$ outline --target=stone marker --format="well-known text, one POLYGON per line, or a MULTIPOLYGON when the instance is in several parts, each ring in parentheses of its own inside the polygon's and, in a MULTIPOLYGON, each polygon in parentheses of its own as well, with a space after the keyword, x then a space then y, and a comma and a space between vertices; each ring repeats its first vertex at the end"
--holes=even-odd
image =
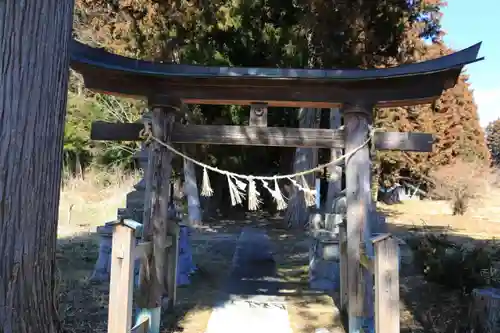
POLYGON ((269 237, 264 230, 251 227, 244 227, 237 241, 235 252, 233 256, 232 267, 232 275, 239 277, 250 277, 269 276, 274 275, 276 267, 273 255, 273 251, 271 241, 269 237))
MULTIPOLYGON (((111 266, 112 236, 113 228, 108 222, 104 226, 97 227, 97 232, 100 236, 100 240, 98 258, 95 264, 93 273, 90 278, 91 281, 96 282, 109 281, 110 277, 111 266)), ((134 264, 135 282, 136 284, 138 282, 139 266, 139 260, 136 260, 134 264)), ((141 235, 136 233, 136 244, 140 241, 141 235)))
MULTIPOLYGON (((92 274, 90 280, 96 282, 100 282, 109 281, 110 277, 111 263, 112 239, 112 227, 108 224, 106 224, 97 228, 100 238, 99 254, 92 274)), ((190 231, 188 226, 180 226, 179 245, 179 255, 177 275, 177 286, 188 285, 190 282, 189 276, 197 269, 192 258, 192 252, 190 239, 190 231)), ((136 259, 134 264, 135 276, 135 283, 137 286, 138 280, 140 263, 140 259, 136 259)), ((136 233, 136 245, 141 239, 141 235, 136 233)))
POLYGON ((340 268, 339 263, 340 251, 338 234, 339 232, 339 225, 343 220, 344 215, 340 214, 322 214, 316 223, 310 224, 311 244, 309 254, 309 285, 312 290, 331 292, 340 289, 340 268))
POLYGON ((190 228, 184 225, 180 225, 179 244, 179 254, 177 276, 177 285, 179 286, 186 285, 190 284, 189 276, 196 271, 196 267, 193 261, 192 255, 192 251, 190 239, 190 228))

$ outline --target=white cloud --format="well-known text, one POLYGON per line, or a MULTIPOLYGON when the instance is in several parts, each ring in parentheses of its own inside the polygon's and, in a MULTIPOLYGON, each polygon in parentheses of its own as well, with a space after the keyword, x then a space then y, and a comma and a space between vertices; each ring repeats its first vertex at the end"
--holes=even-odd
POLYGON ((481 126, 486 127, 488 123, 499 118, 500 118, 500 86, 484 90, 478 89, 474 91, 474 98, 476 103, 478 107, 478 113, 480 118, 480 122, 481 126))

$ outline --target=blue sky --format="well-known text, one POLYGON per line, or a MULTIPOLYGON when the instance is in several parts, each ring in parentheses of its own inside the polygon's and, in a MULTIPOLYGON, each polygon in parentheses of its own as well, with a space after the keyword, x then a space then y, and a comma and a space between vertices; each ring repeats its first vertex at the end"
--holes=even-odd
POLYGON ((481 125, 486 126, 490 121, 500 118, 500 29, 498 29, 500 18, 500 0, 478 0, 474 1, 460 0, 448 0, 448 6, 443 9, 444 16, 441 24, 446 33, 445 42, 455 50, 460 50, 482 40, 480 56, 484 56, 486 60, 466 66, 466 71, 470 76, 470 81, 474 90, 474 96, 478 109, 481 125))

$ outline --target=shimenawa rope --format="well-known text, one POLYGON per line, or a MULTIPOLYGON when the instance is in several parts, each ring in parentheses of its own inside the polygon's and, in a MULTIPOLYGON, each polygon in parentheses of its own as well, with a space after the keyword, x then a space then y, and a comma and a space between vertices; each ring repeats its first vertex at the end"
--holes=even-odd
POLYGON ((336 159, 307 170, 292 174, 268 176, 245 175, 232 172, 208 165, 193 158, 181 152, 153 135, 150 121, 144 121, 144 129, 140 131, 140 136, 144 138, 146 143, 154 141, 168 149, 175 154, 203 168, 203 175, 201 195, 207 197, 212 196, 214 192, 211 186, 207 170, 218 173, 227 177, 231 201, 232 205, 242 204, 246 192, 248 195, 248 210, 257 210, 262 202, 260 198, 260 192, 257 191, 256 185, 256 181, 260 181, 262 185, 272 196, 277 206, 277 210, 283 210, 288 206, 278 184, 278 180, 286 179, 292 183, 299 191, 303 191, 307 206, 313 206, 315 202, 316 191, 310 189, 304 176, 317 171, 321 171, 325 168, 332 165, 336 165, 349 158, 355 153, 364 147, 372 140, 375 130, 372 128, 368 137, 360 146, 336 159), (274 189, 269 186, 269 182, 274 182, 274 189), (300 184, 295 178, 300 178, 300 184))

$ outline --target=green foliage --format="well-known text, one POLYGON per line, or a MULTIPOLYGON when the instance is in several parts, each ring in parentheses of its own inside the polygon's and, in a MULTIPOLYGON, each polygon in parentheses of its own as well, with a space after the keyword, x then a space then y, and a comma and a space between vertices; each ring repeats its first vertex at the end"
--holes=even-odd
POLYGON ((132 155, 137 149, 139 145, 135 142, 95 142, 90 140, 91 122, 96 121, 127 122, 133 122, 139 119, 142 106, 140 102, 101 94, 85 95, 69 91, 64 139, 65 168, 71 172, 78 172, 93 163, 110 166, 119 166, 123 168, 128 168, 132 166, 132 155))

